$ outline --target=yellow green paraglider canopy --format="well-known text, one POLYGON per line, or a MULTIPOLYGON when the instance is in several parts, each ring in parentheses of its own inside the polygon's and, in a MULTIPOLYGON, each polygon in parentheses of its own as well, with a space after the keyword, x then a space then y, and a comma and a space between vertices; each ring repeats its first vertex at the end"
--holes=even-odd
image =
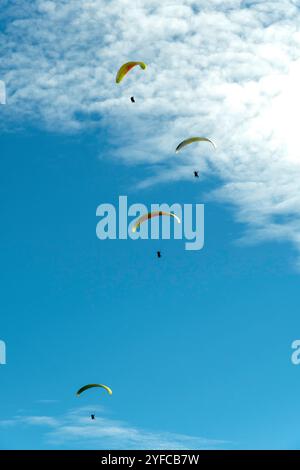
POLYGON ((215 150, 216 148, 216 147, 215 143, 211 140, 205 137, 193 137, 183 140, 176 148, 176 153, 178 152, 184 147, 192 143, 197 142, 204 141, 202 142, 207 142, 211 143, 215 150))
POLYGON ((131 61, 133 62, 128 62, 122 65, 118 71, 117 74, 116 79, 116 83, 120 83, 128 72, 134 67, 138 65, 144 70, 146 69, 146 64, 143 62, 138 62, 131 61))
POLYGON ((111 388, 105 385, 101 384, 88 384, 82 387, 77 391, 76 395, 79 396, 85 391, 91 388, 98 387, 103 388, 110 394, 108 395, 112 395, 112 392, 111 388))

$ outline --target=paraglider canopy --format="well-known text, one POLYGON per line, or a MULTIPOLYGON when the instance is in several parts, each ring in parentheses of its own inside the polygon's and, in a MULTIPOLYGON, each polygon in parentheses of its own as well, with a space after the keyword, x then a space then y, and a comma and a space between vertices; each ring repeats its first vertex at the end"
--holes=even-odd
POLYGON ((116 83, 120 83, 128 72, 134 67, 138 65, 139 65, 141 69, 145 70, 146 68, 146 64, 143 62, 135 62, 131 61, 133 62, 128 62, 122 65, 118 71, 116 77, 116 83))
POLYGON ((89 384, 82 387, 77 391, 76 395, 79 396, 85 391, 91 388, 99 387, 101 388, 103 388, 110 394, 108 395, 112 395, 112 392, 111 388, 105 385, 101 384, 89 384))
POLYGON ((216 149, 216 147, 215 143, 211 140, 205 137, 192 137, 184 140, 177 146, 175 152, 177 153, 184 147, 192 143, 196 142, 200 142, 200 141, 204 142, 208 142, 212 144, 213 148, 216 149))
POLYGON ((173 217, 177 220, 178 223, 182 223, 181 222, 179 218, 176 214, 170 212, 160 211, 154 211, 143 215, 140 217, 139 217, 137 221, 132 228, 132 232, 136 232, 137 228, 144 222, 154 217, 162 216, 166 216, 173 217))

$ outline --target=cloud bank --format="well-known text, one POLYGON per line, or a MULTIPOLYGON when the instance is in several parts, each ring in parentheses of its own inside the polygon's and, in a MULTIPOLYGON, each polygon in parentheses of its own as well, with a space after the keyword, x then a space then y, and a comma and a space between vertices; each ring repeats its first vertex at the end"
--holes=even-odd
POLYGON ((49 130, 68 132, 83 132, 89 128, 105 128, 105 144, 109 144, 107 156, 131 165, 146 164, 152 173, 142 186, 190 178, 194 168, 199 169, 203 178, 210 174, 216 176, 221 185, 209 196, 235 207, 236 219, 247 226, 247 237, 254 241, 272 240, 289 241, 300 251, 300 151, 297 137, 300 114, 300 2, 293 0, 208 0, 195 1, 121 0, 71 0, 37 0, 30 2, 19 0, 13 4, 5 0, 0 19, 2 27, 0 52, 2 64, 0 74, 7 87, 7 106, 0 109, 5 125, 30 121, 49 130), (175 156, 174 149, 182 139, 193 135, 204 135, 212 138, 218 145, 216 153, 204 145, 196 145, 175 156), (135 70, 118 87, 114 82, 117 69, 126 60, 144 60, 148 65, 147 71, 135 70), (134 106, 129 100, 133 94, 136 100, 134 106))
POLYGON ((8 429, 17 425, 20 431, 20 427, 31 428, 39 427, 39 434, 43 428, 45 433, 40 434, 44 440, 53 447, 58 449, 63 447, 83 449, 135 449, 169 449, 185 450, 188 449, 203 449, 218 448, 225 445, 225 441, 207 439, 172 433, 158 432, 150 432, 133 427, 123 422, 110 419, 104 416, 101 409, 93 408, 96 413, 96 418, 93 422, 89 417, 90 410, 85 407, 70 411, 64 415, 58 417, 44 416, 18 416, 11 420, 0 421, 0 429, 8 429))

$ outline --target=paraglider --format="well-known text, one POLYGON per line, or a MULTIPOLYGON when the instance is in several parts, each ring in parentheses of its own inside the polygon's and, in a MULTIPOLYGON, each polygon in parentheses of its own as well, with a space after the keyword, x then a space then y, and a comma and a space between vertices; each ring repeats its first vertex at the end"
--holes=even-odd
POLYGON ((132 101, 130 102, 135 103, 135 99, 132 95, 131 100, 132 101))
POLYGON ((143 215, 140 217, 139 217, 137 221, 132 228, 132 232, 134 232, 135 233, 142 223, 154 217, 163 216, 165 216, 174 217, 180 225, 181 222, 179 218, 176 214, 170 212, 160 211, 154 211, 143 215))
POLYGON ((177 146, 175 152, 177 153, 184 147, 192 143, 197 142, 207 142, 211 143, 214 149, 216 149, 216 147, 215 143, 211 140, 205 137, 192 137, 184 140, 177 146))
MULTIPOLYGON (((85 391, 91 388, 93 388, 97 387, 105 389, 108 393, 110 395, 112 395, 112 391, 111 388, 105 385, 101 384, 88 384, 82 387, 77 391, 76 395, 79 396, 85 391)), ((94 420, 95 418, 95 414, 90 414, 91 420, 94 420)))
POLYGON ((199 171, 194 171, 194 176, 195 178, 199 178, 199 171))
POLYGON ((160 258, 161 258, 161 252, 159 251, 157 251, 157 257, 160 258))
POLYGON ((123 64, 118 71, 116 77, 116 82, 117 84, 121 82, 127 73, 134 67, 138 65, 139 65, 141 69, 145 70, 146 68, 146 64, 143 62, 128 62, 124 64, 123 64))
POLYGON ((79 396, 85 391, 91 388, 98 387, 105 389, 109 394, 110 395, 112 395, 112 392, 111 388, 105 385, 101 384, 89 384, 82 387, 77 391, 76 395, 79 396))

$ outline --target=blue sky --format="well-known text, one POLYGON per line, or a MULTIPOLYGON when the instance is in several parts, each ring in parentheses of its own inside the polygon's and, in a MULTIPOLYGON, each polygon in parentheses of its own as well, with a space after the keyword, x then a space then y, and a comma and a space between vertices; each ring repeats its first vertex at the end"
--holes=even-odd
POLYGON ((127 1, 107 2, 95 1, 80 3, 33 1, 30 7, 20 0, 17 12, 5 1, 1 35, 7 40, 2 52, 1 79, 5 81, 7 94, 6 105, 0 107, 1 130, 0 141, 2 294, 1 298, 0 337, 7 345, 7 364, 0 367, 1 389, 0 412, 0 445, 1 449, 77 448, 298 448, 298 389, 300 370, 290 362, 292 340, 299 339, 299 156, 293 124, 297 116, 289 90, 294 90, 300 68, 295 46, 300 40, 295 2, 257 2, 252 7, 239 2, 203 2, 198 13, 189 1, 161 10, 157 2, 139 2, 130 19, 127 1), (96 207, 103 202, 117 203, 119 195, 126 194, 130 203, 205 203, 205 248, 198 252, 185 252, 182 241, 101 241, 96 238, 96 207), (219 151, 200 154, 199 146, 179 157, 172 152, 182 137, 198 130, 215 138, 219 151), (117 65, 136 55, 140 44, 140 55, 149 65, 148 74, 132 73, 121 89, 113 83, 117 65), (86 382, 103 382, 113 387, 113 397, 96 391, 76 399, 75 391, 86 382), (186 53, 195 58, 189 69, 183 61, 186 53), (202 174, 198 182, 191 175, 196 164, 202 174), (228 55, 221 61, 220 37, 228 55), (161 261, 154 256, 158 247, 164 252, 161 261), (93 423, 88 416, 95 410, 97 418, 93 423), (253 31, 244 36, 245 23, 253 31), (137 101, 134 105, 128 99, 134 93, 137 101), (109 25, 115 23, 117 30, 110 32, 109 25), (136 24, 144 26, 138 36, 136 24), (286 3, 284 17, 281 4, 286 3), (203 25, 201 36, 196 30, 203 25))

